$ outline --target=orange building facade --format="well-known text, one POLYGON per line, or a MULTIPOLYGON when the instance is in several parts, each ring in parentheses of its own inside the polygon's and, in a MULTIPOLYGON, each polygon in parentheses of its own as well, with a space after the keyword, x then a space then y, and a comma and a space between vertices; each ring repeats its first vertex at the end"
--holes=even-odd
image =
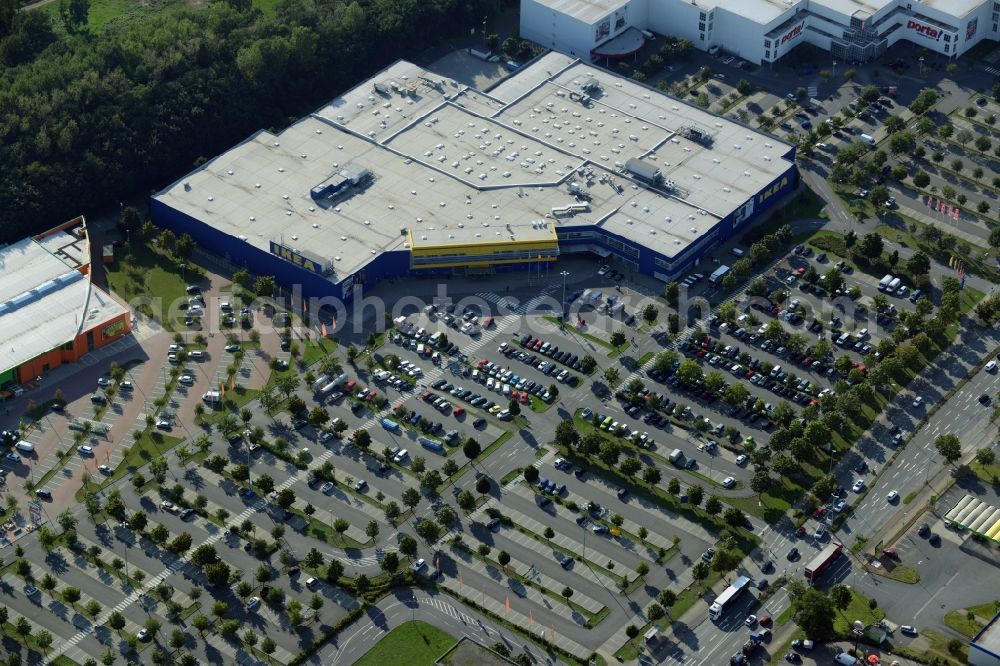
POLYGON ((21 365, 16 370, 16 381, 20 383, 32 380, 65 363, 74 363, 86 354, 100 348, 128 335, 131 331, 130 314, 126 312, 80 333, 74 340, 57 349, 52 350, 21 365))

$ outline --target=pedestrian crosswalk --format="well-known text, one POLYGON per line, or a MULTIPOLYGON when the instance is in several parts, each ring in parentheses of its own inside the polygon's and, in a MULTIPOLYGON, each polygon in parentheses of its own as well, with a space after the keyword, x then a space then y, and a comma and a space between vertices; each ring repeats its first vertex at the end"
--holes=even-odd
POLYGON ((987 73, 996 76, 1000 77, 1000 70, 996 67, 988 66, 984 68, 987 73))
POLYGON ((523 315, 530 312, 546 297, 553 293, 555 286, 550 286, 545 288, 535 297, 527 301, 523 302, 516 298, 508 295, 503 295, 493 292, 478 292, 474 295, 484 300, 495 305, 501 310, 500 314, 512 314, 523 315))

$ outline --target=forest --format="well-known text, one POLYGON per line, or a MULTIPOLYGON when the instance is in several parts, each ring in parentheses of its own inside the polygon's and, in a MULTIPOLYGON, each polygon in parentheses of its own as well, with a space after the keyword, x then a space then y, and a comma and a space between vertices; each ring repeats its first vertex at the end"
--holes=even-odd
POLYGON ((87 27, 87 0, 59 0, 58 15, 40 10, 20 10, 16 0, 0 1, 0 242, 9 242, 53 226, 73 216, 159 189, 200 163, 261 128, 280 129, 396 59, 409 57, 445 38, 468 33, 468 26, 481 24, 485 14, 496 11, 502 0, 280 0, 266 15, 247 0, 220 0, 167 13, 151 13, 139 20, 111 22, 94 31, 87 27))

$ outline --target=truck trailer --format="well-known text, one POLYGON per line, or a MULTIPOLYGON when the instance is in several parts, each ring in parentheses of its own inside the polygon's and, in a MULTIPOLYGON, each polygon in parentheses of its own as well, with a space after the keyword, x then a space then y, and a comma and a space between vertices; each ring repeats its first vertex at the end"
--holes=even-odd
POLYGON ((719 595, 709 609, 709 616, 713 621, 718 620, 728 607, 740 597, 744 590, 748 588, 750 582, 750 578, 746 576, 740 576, 724 591, 719 595))
POLYGON ((806 580, 813 584, 832 563, 838 559, 842 552, 844 547, 842 542, 833 541, 822 549, 806 567, 804 574, 806 580))

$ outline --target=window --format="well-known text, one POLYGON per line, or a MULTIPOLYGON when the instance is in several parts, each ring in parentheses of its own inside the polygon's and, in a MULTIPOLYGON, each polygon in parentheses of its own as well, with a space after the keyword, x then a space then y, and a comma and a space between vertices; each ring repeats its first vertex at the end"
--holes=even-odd
POLYGON ((768 59, 771 57, 771 53, 770 50, 766 50, 768 51, 765 51, 765 58, 769 58, 768 59))
POLYGON ((765 48, 769 48, 768 49, 771 47, 772 43, 770 39, 766 39, 764 44, 765 48))
POLYGON ((701 31, 705 31, 706 27, 704 22, 700 22, 699 25, 699 30, 701 31))
POLYGON ((699 35, 699 39, 700 41, 704 41, 705 39, 705 35, 704 33, 700 33, 699 35))
POLYGON ((704 12, 700 12, 699 15, 699 19, 700 21, 704 21, 706 18, 706 13, 704 12))
POLYGON ((713 28, 713 23, 711 20, 708 25, 708 30, 710 33, 713 28))
POLYGON ((944 50, 946 53, 950 52, 950 45, 946 44, 944 48, 944 50))
POLYGON ((944 35, 944 40, 946 43, 951 41, 951 36, 947 34, 944 35))

